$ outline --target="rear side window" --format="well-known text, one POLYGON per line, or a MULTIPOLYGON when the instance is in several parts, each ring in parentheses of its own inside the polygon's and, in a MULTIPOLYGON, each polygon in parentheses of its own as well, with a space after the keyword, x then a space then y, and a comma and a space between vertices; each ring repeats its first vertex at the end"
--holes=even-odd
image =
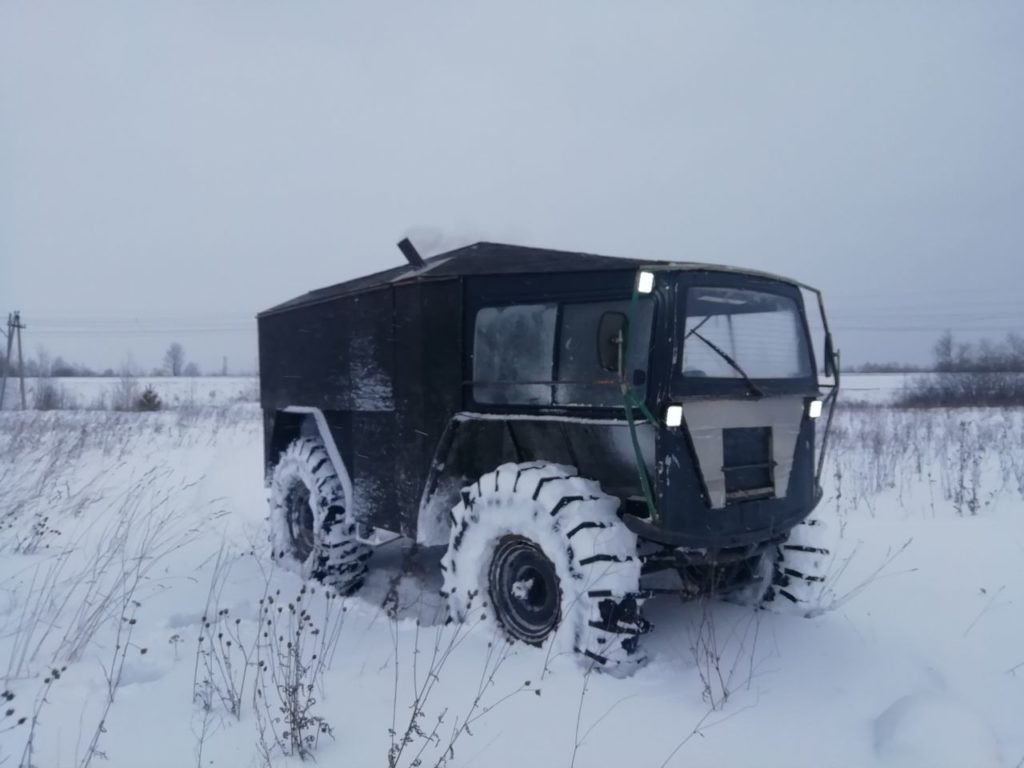
POLYGON ((557 304, 551 303, 482 308, 477 312, 474 332, 473 365, 474 398, 478 403, 548 405, 552 404, 552 374, 557 316, 557 304))

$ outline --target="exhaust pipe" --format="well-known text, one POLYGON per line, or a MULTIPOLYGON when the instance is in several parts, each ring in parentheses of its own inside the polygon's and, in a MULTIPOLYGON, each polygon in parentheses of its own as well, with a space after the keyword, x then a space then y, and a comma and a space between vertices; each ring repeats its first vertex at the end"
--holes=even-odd
POLYGON ((419 253, 408 238, 403 238, 397 245, 400 250, 412 267, 417 268, 425 267, 425 262, 419 253))

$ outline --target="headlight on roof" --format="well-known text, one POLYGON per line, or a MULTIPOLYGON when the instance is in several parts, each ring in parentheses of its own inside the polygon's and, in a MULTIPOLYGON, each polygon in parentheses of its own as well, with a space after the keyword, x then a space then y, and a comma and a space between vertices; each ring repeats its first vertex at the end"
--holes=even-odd
POLYGON ((637 280, 637 291, 641 294, 649 294, 653 291, 654 283, 654 273, 647 271, 640 271, 637 280))
POLYGON ((682 426, 683 409, 681 405, 671 405, 666 408, 665 415, 665 422, 666 426, 675 428, 682 426))

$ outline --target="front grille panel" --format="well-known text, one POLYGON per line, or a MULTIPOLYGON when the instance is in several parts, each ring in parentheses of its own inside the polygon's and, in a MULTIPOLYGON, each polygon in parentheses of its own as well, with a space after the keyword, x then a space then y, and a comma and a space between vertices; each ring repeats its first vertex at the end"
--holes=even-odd
POLYGON ((752 428, 723 428, 723 472, 725 483, 725 504, 736 504, 751 500, 771 498, 775 496, 774 472, 775 464, 772 454, 772 427, 756 427, 752 428))

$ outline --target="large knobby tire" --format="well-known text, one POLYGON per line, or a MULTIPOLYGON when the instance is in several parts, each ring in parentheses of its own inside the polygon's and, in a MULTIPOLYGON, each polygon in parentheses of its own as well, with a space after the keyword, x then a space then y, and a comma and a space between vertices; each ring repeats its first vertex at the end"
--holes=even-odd
POLYGON ((637 555, 636 537, 617 516, 619 500, 604 493, 597 482, 578 477, 574 468, 550 463, 510 464, 502 465, 462 491, 461 500, 452 510, 450 540, 442 565, 450 619, 471 622, 476 616, 492 618, 508 638, 536 645, 554 643, 557 650, 575 652, 586 665, 616 674, 629 674, 646 660, 638 646, 639 636, 650 628, 640 615, 639 581, 641 564, 637 555))
POLYGON ((812 616, 823 610, 827 576, 832 560, 833 545, 831 529, 821 517, 811 516, 792 529, 786 541, 771 548, 762 558, 760 566, 761 586, 756 595, 758 603, 763 607, 775 612, 795 613, 805 616, 812 616))
POLYGON ((317 438, 300 438, 291 443, 282 453, 271 474, 269 485, 270 533, 272 558, 307 579, 319 580, 333 587, 343 594, 350 594, 359 588, 364 581, 371 549, 355 539, 356 525, 346 511, 343 487, 321 441, 317 438))

